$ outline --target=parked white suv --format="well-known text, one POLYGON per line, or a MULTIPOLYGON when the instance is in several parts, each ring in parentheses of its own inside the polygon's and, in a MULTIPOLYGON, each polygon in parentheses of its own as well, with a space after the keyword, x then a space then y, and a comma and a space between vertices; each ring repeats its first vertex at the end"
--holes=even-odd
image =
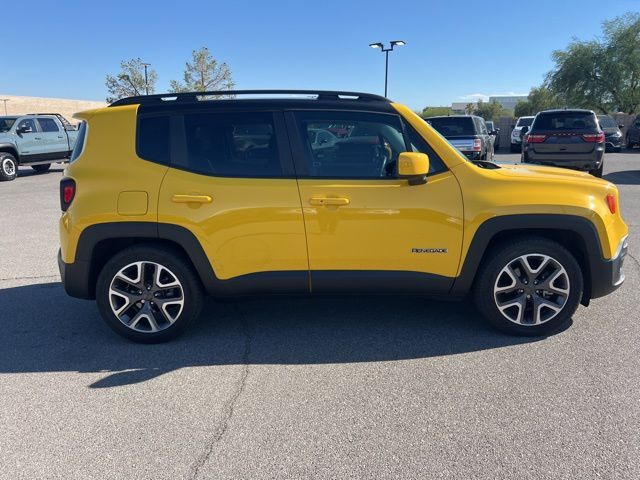
POLYGON ((512 130, 510 140, 510 149, 512 153, 521 152, 522 140, 522 128, 526 126, 526 127, 530 128, 532 124, 535 117, 533 116, 523 116, 518 119, 512 130))

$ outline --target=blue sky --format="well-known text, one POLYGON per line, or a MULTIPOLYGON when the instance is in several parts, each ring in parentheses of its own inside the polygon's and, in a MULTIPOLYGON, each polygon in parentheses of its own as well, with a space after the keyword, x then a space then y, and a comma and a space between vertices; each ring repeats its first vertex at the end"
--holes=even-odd
POLYGON ((54 1, 33 0, 28 3, 2 0, 3 46, 0 50, 0 93, 99 100, 105 99, 104 74, 118 72, 120 60, 139 57, 152 64, 159 76, 158 91, 165 91, 171 79, 181 79, 184 65, 193 50, 207 45, 216 58, 229 64, 238 88, 307 88, 352 90, 383 93, 384 55, 368 47, 368 43, 401 39, 408 43, 390 55, 389 97, 417 109, 429 105, 444 105, 469 99, 474 95, 525 93, 540 83, 551 66, 551 51, 566 46, 572 38, 591 39, 600 34, 601 21, 640 9, 640 0, 538 0, 534 2, 496 0, 484 1, 330 1, 171 1, 54 1))

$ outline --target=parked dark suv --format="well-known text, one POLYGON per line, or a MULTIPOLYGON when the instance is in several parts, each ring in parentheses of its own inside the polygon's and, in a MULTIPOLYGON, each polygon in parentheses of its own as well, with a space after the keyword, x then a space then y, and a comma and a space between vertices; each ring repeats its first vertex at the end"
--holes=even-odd
POLYGON ((605 150, 607 151, 620 152, 623 144, 623 135, 621 130, 624 126, 617 123, 614 118, 608 115, 598 115, 598 119, 600 127, 605 135, 605 150))
POLYGON ((637 116, 630 126, 628 128, 626 134, 626 144, 627 148, 631 149, 635 147, 640 145, 640 116, 637 116))
POLYGON ((523 140, 522 162, 569 168, 586 171, 597 177, 602 176, 603 162, 605 147, 605 135, 600 127, 594 111, 574 109, 572 110, 554 110, 544 111, 537 114, 530 129, 526 131, 523 140))
POLYGON ((429 117, 424 119, 470 160, 491 160, 494 154, 492 137, 485 124, 485 120, 480 117, 467 115, 429 117))

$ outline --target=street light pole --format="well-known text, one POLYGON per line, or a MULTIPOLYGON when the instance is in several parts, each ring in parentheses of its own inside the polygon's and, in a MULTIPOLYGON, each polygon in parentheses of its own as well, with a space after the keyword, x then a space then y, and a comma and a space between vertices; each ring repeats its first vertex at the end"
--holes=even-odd
POLYGON ((5 115, 7 115, 7 102, 11 100, 7 98, 3 98, 5 99, 0 99, 0 101, 3 101, 4 103, 4 107, 5 115))
POLYGON ((142 63, 143 67, 144 65, 145 79, 145 89, 146 95, 149 95, 148 81, 147 68, 147 67, 151 65, 150 63, 142 63))
POLYGON ((387 49, 382 42, 377 42, 368 45, 372 48, 380 48, 381 52, 385 53, 385 79, 384 96, 387 97, 388 85, 388 68, 389 52, 393 51, 395 46, 402 46, 406 45, 406 42, 401 40, 390 41, 390 45, 387 49))

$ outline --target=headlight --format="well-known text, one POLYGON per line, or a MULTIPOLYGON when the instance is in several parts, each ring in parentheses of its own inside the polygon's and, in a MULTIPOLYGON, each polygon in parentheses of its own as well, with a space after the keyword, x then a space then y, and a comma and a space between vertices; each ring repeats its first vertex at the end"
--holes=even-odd
POLYGON ((515 138, 519 138, 520 136, 520 130, 518 129, 514 129, 511 134, 512 137, 515 138))

